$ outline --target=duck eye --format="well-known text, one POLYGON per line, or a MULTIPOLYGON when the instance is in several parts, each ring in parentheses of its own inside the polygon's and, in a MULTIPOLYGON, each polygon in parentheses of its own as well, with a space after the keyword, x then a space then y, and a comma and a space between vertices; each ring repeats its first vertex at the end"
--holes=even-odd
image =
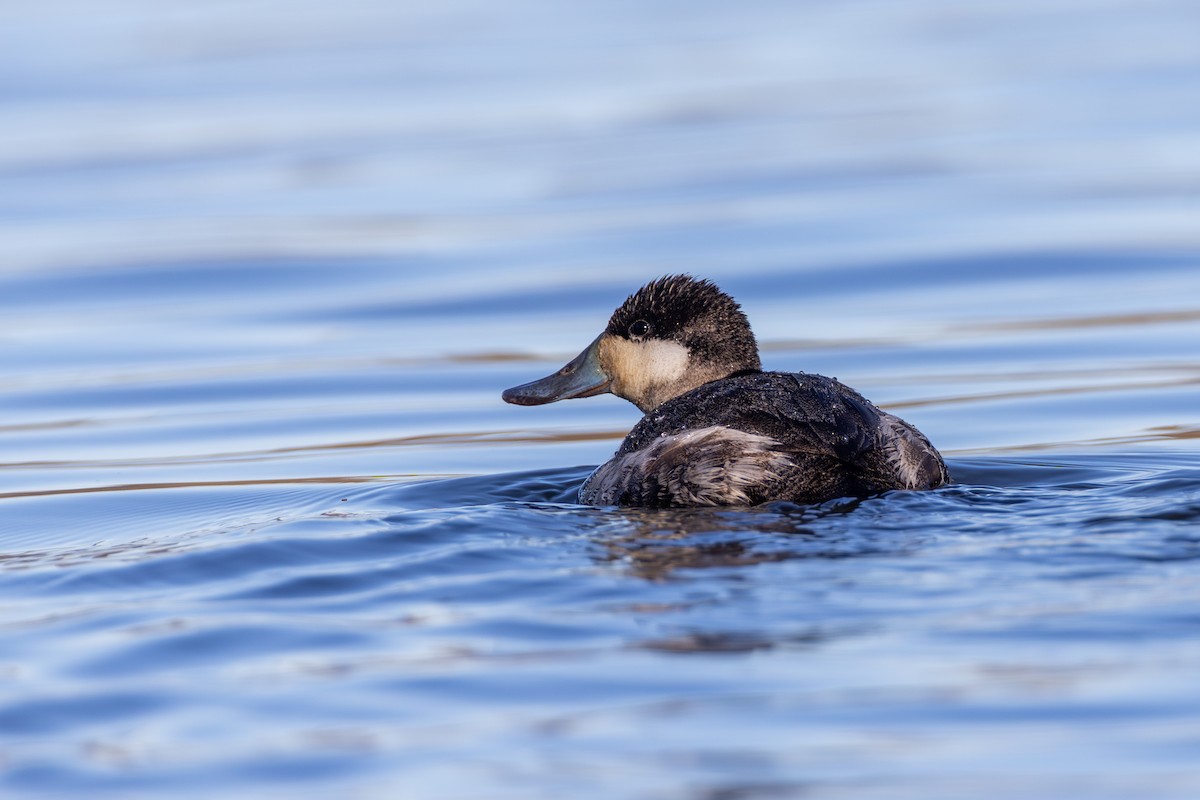
POLYGON ((630 325, 629 330, 630 337, 640 338, 648 334, 651 328, 650 324, 644 320, 637 320, 630 325))

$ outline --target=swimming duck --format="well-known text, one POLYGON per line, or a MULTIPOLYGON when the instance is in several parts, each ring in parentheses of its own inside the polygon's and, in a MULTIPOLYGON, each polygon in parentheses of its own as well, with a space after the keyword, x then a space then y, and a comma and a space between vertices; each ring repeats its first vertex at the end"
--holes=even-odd
POLYGON ((837 380, 815 374, 762 371, 755 337, 740 305, 710 281, 673 274, 651 282, 629 296, 613 314, 605 330, 574 359, 550 376, 503 391, 506 403, 536 405, 611 392, 632 402, 644 413, 610 461, 595 469, 578 492, 582 504, 657 507, 750 505, 777 500, 812 503, 845 496, 863 496, 893 489, 931 489, 949 482, 943 458, 923 434, 907 422, 880 409, 837 380))

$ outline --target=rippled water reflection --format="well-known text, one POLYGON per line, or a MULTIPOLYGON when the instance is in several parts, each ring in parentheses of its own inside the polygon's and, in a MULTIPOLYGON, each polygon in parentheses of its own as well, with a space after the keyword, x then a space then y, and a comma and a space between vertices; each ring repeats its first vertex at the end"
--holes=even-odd
POLYGON ((1190 798, 1200 795, 1200 525, 1200 266, 1196 12, 1191 3, 738 3, 645 8, 644 4, 444 3, 437 8, 363 0, 320 6, 271 0, 247 5, 62 0, 0 11, 0 626, 0 786, 6 796, 478 798, 1190 798), (941 490, 799 506, 656 512, 579 507, 573 491, 639 416, 611 396, 532 409, 504 406, 498 390, 550 371, 591 341, 613 307, 647 278, 684 269, 713 278, 744 304, 771 368, 833 374, 918 425, 946 452, 956 483, 941 490))
POLYGON ((962 482, 944 490, 804 507, 782 504, 747 510, 623 511, 577 507, 568 500, 585 473, 578 469, 313 492, 290 519, 105 548, 26 555, 5 578, 9 682, 25 689, 0 712, 12 788, 160 791, 196 779, 213 791, 300 791, 316 780, 332 791, 417 785, 436 795, 493 788, 542 796, 569 782, 572 796, 611 797, 634 785, 651 792, 846 790, 864 796, 917 793, 948 797, 999 778, 992 790, 1039 796, 1068 789, 1091 797, 1155 785, 1180 796, 1198 786, 1188 765, 1200 707, 1195 681, 1200 458, 1176 456, 1031 460, 984 458, 952 463, 962 482))

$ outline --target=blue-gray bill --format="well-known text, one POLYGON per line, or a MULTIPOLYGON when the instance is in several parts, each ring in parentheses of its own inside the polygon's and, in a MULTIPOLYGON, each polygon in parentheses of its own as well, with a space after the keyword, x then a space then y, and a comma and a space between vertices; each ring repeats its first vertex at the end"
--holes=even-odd
POLYGON ((521 405, 539 405, 565 399, 589 397, 610 391, 610 379, 599 364, 599 336, 590 345, 575 358, 555 373, 540 379, 505 390, 501 395, 505 402, 521 405))

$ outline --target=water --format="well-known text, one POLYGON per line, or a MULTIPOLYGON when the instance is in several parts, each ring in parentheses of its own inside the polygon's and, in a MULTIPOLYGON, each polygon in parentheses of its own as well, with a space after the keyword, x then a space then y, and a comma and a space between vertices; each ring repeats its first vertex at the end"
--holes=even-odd
POLYGON ((1200 793, 1200 224, 1200 16, 1191 2, 821 3, 440 3, 436 9, 364 0, 335 4, 60 1, 0 9, 0 733, 0 787, 6 797, 569 798, 1194 798, 1200 793), (678 270, 711 277, 744 303, 771 368, 833 374, 918 425, 945 453, 957 483, 942 490, 806 506, 648 512, 578 507, 572 492, 639 416, 611 396, 530 409, 502 405, 498 391, 553 370, 590 341, 625 295, 649 278, 678 270))

